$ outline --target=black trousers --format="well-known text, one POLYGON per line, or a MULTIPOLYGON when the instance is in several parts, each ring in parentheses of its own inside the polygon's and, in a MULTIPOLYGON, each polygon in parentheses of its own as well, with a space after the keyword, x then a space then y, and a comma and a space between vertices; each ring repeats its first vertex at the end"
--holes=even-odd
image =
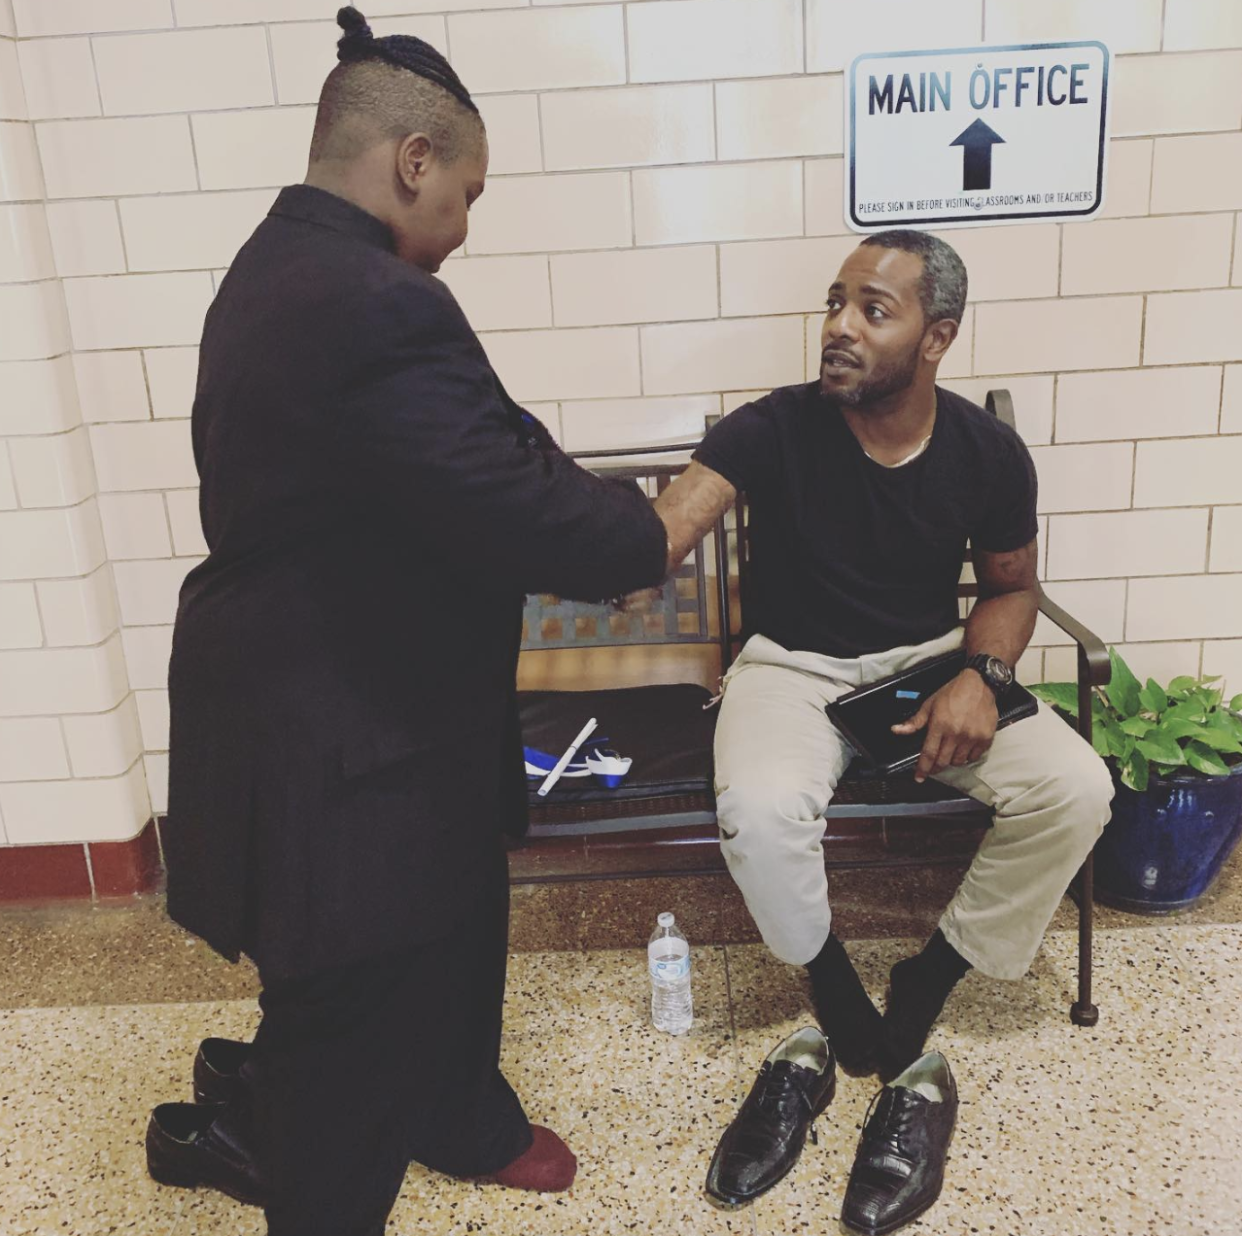
POLYGON ((263 1016, 247 1071, 253 1106, 255 1149, 270 1181, 271 1199, 266 1211, 269 1236, 381 1236, 410 1160, 456 1176, 485 1175, 505 1167, 528 1148, 533 1138, 522 1105, 498 1069, 508 936, 508 886, 506 857, 498 841, 495 856, 484 856, 488 886, 474 916, 440 939, 356 966, 266 987, 259 998, 263 1016))

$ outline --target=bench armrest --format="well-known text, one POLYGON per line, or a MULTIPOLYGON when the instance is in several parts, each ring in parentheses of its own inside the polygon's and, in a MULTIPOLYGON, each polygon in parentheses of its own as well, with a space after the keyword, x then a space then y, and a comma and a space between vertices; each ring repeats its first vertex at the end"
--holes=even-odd
POLYGON ((1091 742, 1092 708, 1091 700, 1093 688, 1107 685, 1111 677, 1111 664, 1108 650, 1101 639, 1046 595, 1040 587, 1039 611, 1075 641, 1078 653, 1078 730, 1087 741, 1091 742))

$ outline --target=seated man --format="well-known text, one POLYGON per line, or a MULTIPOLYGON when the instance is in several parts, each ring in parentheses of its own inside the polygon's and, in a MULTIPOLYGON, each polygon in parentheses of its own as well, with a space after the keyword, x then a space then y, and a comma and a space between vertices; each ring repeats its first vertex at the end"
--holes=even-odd
POLYGON ((817 1015, 844 1068, 893 1076, 915 1060, 953 985, 972 965, 992 978, 1017 979, 1026 972, 1064 891, 1109 818, 1111 779, 1090 746, 1048 709, 998 733, 996 700, 1032 635, 1038 609, 1036 479, 1031 458, 1016 433, 979 407, 935 385, 938 365, 956 338, 966 302, 967 274, 954 249, 928 234, 898 230, 869 235, 846 261, 828 293, 819 381, 782 388, 729 414, 706 434, 688 469, 658 500, 678 562, 744 489, 750 502, 751 583, 745 648, 726 676, 715 742, 715 777, 722 850, 767 945, 783 961, 808 967, 817 1015), (885 1017, 874 1008, 832 927, 821 844, 825 810, 854 752, 823 712, 825 704, 857 687, 964 644, 968 666, 898 731, 927 731, 915 779, 935 778, 993 807, 996 819, 934 935, 920 953, 895 965, 885 1017), (957 585, 969 541, 980 597, 963 628, 958 614, 957 585))

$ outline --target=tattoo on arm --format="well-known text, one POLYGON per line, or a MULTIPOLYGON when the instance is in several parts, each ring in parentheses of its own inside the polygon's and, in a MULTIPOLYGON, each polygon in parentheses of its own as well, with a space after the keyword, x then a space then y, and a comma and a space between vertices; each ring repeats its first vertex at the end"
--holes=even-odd
POLYGON ((1037 539, 1014 551, 1000 553, 977 551, 973 554, 974 569, 981 599, 1013 592, 1034 590, 1037 586, 1037 539))
POLYGON ((667 573, 674 571, 697 544, 735 501, 737 491, 723 476, 701 464, 692 461, 685 471, 655 501, 653 506, 665 525, 669 544, 667 573))

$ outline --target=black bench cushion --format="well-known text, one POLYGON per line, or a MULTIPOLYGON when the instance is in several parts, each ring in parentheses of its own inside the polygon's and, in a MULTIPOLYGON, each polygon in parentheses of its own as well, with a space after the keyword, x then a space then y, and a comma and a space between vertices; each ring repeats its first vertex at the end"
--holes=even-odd
POLYGON ((709 690, 694 684, 673 684, 577 692, 531 691, 518 693, 523 744, 559 757, 592 716, 600 722, 594 735, 609 738, 608 746, 634 761, 630 772, 615 791, 600 787, 593 778, 561 778, 544 800, 536 796, 539 780, 528 780, 530 802, 573 801, 581 802, 707 792, 712 790, 712 747, 716 709, 704 710, 711 697, 709 690))
MULTIPOLYGON (((537 797, 538 779, 528 779, 528 800, 533 807, 546 807, 558 803, 593 803, 713 792, 713 738, 718 708, 704 709, 712 695, 697 684, 674 684, 590 691, 536 691, 518 692, 523 744, 559 757, 590 717, 598 718, 597 736, 607 736, 610 747, 634 760, 630 773, 615 791, 600 787, 593 778, 561 778, 545 798, 537 797)), ((829 814, 857 814, 858 805, 875 804, 876 808, 956 803, 967 813, 984 812, 982 805, 935 781, 916 784, 910 775, 882 779, 860 760, 855 760, 838 786, 829 814)))

